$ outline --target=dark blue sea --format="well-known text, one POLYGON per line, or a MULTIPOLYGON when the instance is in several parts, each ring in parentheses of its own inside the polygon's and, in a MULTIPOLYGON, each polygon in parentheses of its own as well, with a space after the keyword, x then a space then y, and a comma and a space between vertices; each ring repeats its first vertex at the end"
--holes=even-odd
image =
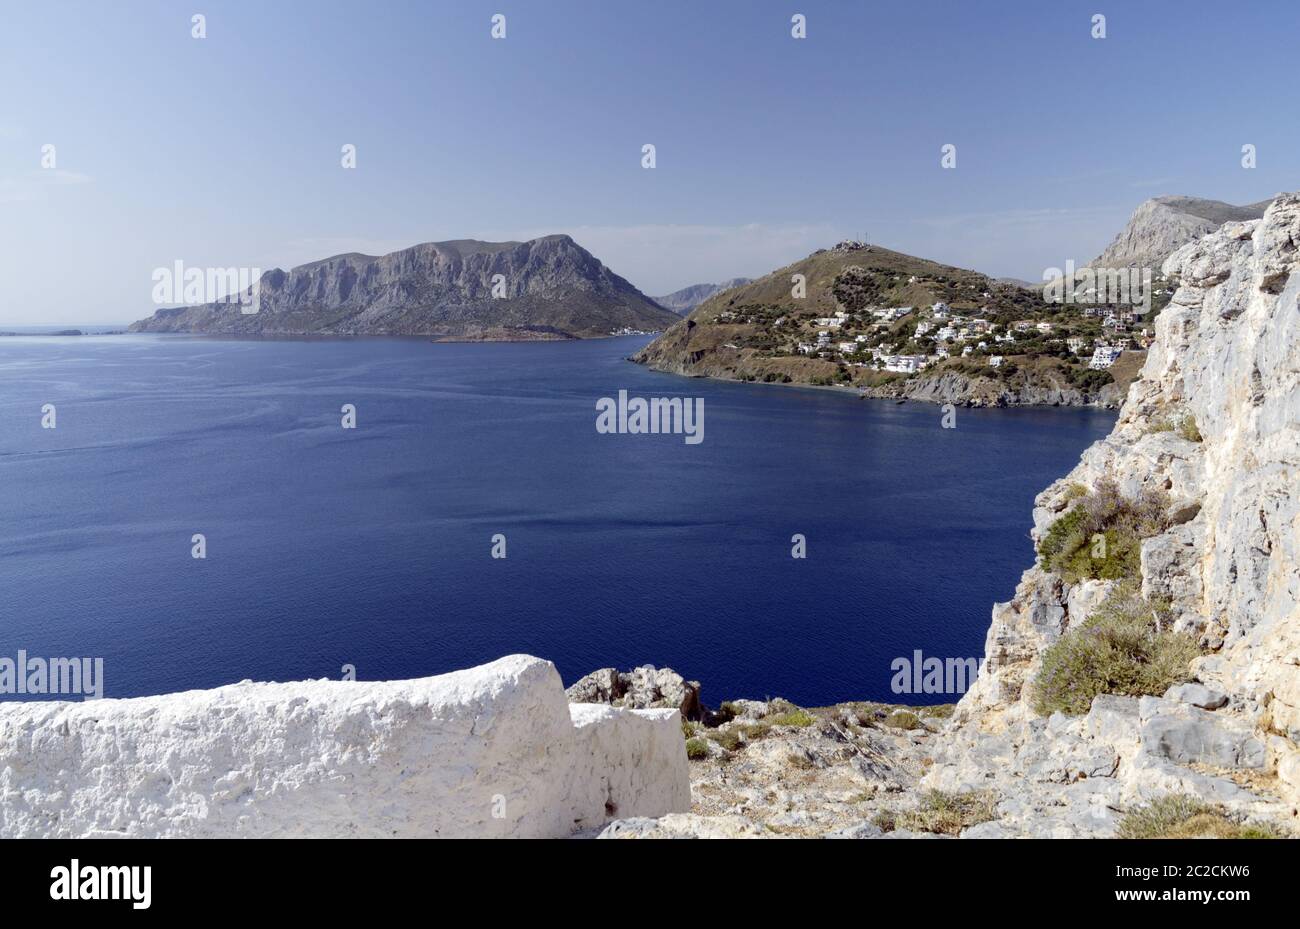
POLYGON ((916 650, 939 658, 981 656, 992 603, 1007 599, 1033 556, 1028 534, 1032 498, 1113 425, 1110 413, 1079 409, 958 410, 956 429, 941 429, 938 406, 863 400, 838 392, 692 380, 653 372, 625 361, 647 338, 544 344, 434 344, 420 340, 246 341, 158 336, 0 338, 0 655, 103 657, 106 697, 153 694, 240 681, 339 677, 348 664, 362 680, 433 675, 522 651, 554 660, 567 684, 594 668, 654 663, 703 681, 705 701, 781 695, 807 706, 857 698, 932 703, 946 698, 894 696, 889 663, 916 650), (598 435, 595 403, 621 389, 633 396, 704 397, 705 440, 694 446, 675 435, 598 435), (342 405, 356 405, 357 429, 341 428, 342 405), (790 557, 795 533, 807 537, 807 559, 790 557), (506 535, 506 559, 489 557, 496 533, 506 535), (207 558, 190 557, 195 533, 206 536, 207 558), (57 428, 42 429, 44 404, 55 404, 57 428))

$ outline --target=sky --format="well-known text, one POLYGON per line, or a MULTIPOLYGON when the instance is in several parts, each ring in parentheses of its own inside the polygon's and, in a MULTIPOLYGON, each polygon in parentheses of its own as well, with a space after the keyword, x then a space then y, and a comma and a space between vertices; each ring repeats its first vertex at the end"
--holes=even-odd
POLYGON ((421 242, 463 238, 517 240, 564 231, 649 295, 691 284, 764 274, 848 236, 990 274, 1039 281, 1045 269, 1095 258, 1147 197, 1178 193, 1247 204, 1300 186, 1300 128, 1294 94, 1300 5, 1290 0, 1225 3, 1141 0, 942 2, 707 0, 490 0, 349 2, 80 2, 0 0, 0 326, 124 324, 153 313, 154 270, 172 266, 282 268, 353 250, 377 255, 421 242), (791 37, 793 15, 806 16, 806 38, 791 37), (1242 145, 1255 145, 1256 167, 1242 167, 1242 145), (493 14, 505 16, 505 38, 491 37, 493 14), (940 164, 944 145, 956 146, 955 168, 940 164), (194 38, 193 14, 205 16, 206 38, 194 38), (344 145, 355 145, 355 168, 342 167, 344 145), (1105 15, 1105 39, 1092 37, 1096 13, 1105 15), (642 167, 645 144, 655 145, 655 168, 642 167))

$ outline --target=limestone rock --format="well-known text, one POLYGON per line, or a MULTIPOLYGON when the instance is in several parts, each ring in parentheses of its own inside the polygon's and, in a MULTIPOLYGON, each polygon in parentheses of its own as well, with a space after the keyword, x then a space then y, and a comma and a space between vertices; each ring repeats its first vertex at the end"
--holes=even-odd
POLYGON ((627 672, 620 672, 613 668, 600 669, 585 676, 568 688, 566 694, 572 703, 600 703, 636 709, 663 708, 676 708, 685 719, 698 720, 704 711, 699 698, 700 682, 688 681, 670 668, 659 669, 646 665, 627 672))
POLYGON ((1217 709, 1225 705, 1228 701, 1227 695, 1202 684, 1191 682, 1173 686, 1164 695, 1166 700, 1185 703, 1207 710, 1217 709))

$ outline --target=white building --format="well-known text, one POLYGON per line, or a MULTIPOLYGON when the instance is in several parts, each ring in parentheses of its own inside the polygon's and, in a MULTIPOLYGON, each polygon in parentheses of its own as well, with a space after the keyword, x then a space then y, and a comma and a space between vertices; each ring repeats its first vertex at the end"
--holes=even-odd
POLYGON ((912 306, 907 307, 889 308, 880 308, 873 311, 873 315, 878 318, 888 322, 896 321, 904 317, 913 311, 912 306))
POLYGON ((948 319, 950 315, 950 310, 947 304, 941 301, 932 305, 932 314, 935 319, 942 320, 948 319))
POLYGON ((1122 354, 1122 349, 1118 347, 1104 344, 1099 344, 1095 349, 1089 364, 1090 369, 1101 370, 1109 368, 1122 354))
POLYGON ((1003 356, 997 355, 989 357, 989 365, 994 368, 1002 367, 1003 362, 1003 356))
POLYGON ((923 369, 926 363, 926 356, 916 355, 894 355, 885 358, 885 370, 900 373, 915 373, 923 369))

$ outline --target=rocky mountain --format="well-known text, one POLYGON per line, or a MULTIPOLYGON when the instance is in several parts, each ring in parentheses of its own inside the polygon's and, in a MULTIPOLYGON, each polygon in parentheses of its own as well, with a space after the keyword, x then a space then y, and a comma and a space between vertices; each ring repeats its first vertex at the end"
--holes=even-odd
POLYGON ((379 257, 353 253, 335 256, 287 270, 273 269, 260 277, 260 311, 245 315, 237 305, 214 303, 161 309, 130 327, 136 332, 189 332, 259 335, 404 335, 459 339, 599 338, 624 330, 655 331, 670 325, 678 317, 659 306, 566 235, 552 235, 524 242, 490 242, 463 240, 423 244, 379 257), (504 295, 494 297, 494 280, 504 295))
POLYGON ((719 292, 751 282, 750 278, 738 277, 718 284, 706 283, 691 285, 667 295, 652 298, 658 304, 680 315, 686 315, 705 300, 719 292))
POLYGON ((1243 206, 1237 206, 1219 201, 1184 196, 1165 196, 1144 201, 1134 212, 1128 223, 1115 239, 1089 266, 1099 268, 1148 267, 1157 271, 1165 259, 1181 246, 1217 229, 1226 222, 1238 222, 1261 218, 1271 199, 1243 206))
POLYGON ((980 273, 857 242, 843 242, 740 286, 715 294, 634 356, 633 360, 670 373, 749 381, 858 388, 867 396, 981 406, 1034 404, 1115 406, 1140 363, 1140 350, 1111 374, 1088 370, 1086 360, 1067 350, 1067 338, 1078 336, 1089 346, 1104 335, 1100 318, 1084 318, 1078 307, 1045 303, 1042 290, 996 281, 980 273), (957 316, 977 317, 990 335, 967 343, 949 339, 942 347, 934 337, 945 325, 931 316, 931 305, 941 301, 957 316), (929 359, 924 370, 909 374, 892 373, 872 365, 875 347, 892 353, 928 355, 944 348, 954 357, 929 359), (1048 334, 1021 332, 1014 343, 995 344, 991 333, 1023 320, 1047 322, 1048 334), (885 325, 872 313, 876 307, 908 307, 916 311, 885 325), (993 369, 988 362, 995 353, 1012 363, 993 369), (831 342, 808 351, 824 330, 831 342), (961 357, 966 343, 974 357, 961 357), (846 318, 824 322, 838 312, 846 318))
MULTIPOLYGON (((1276 198, 1261 220, 1236 222, 1176 250, 1163 269, 1179 288, 1155 323, 1156 339, 1110 435, 1087 449, 1076 467, 1037 496, 1032 519, 1040 562, 1024 573, 1011 601, 995 605, 978 679, 954 707, 910 708, 855 703, 807 711, 779 701, 731 700, 720 714, 701 713, 690 736, 692 812, 612 822, 605 837, 816 835, 861 838, 943 835, 970 837, 1288 837, 1300 832, 1300 353, 1300 194, 1276 198)), ((680 686, 664 673, 640 670, 622 693, 623 705, 674 705, 687 694, 698 704, 699 685, 680 686)), ((588 680, 570 689, 570 699, 601 699, 605 691, 588 680)))

